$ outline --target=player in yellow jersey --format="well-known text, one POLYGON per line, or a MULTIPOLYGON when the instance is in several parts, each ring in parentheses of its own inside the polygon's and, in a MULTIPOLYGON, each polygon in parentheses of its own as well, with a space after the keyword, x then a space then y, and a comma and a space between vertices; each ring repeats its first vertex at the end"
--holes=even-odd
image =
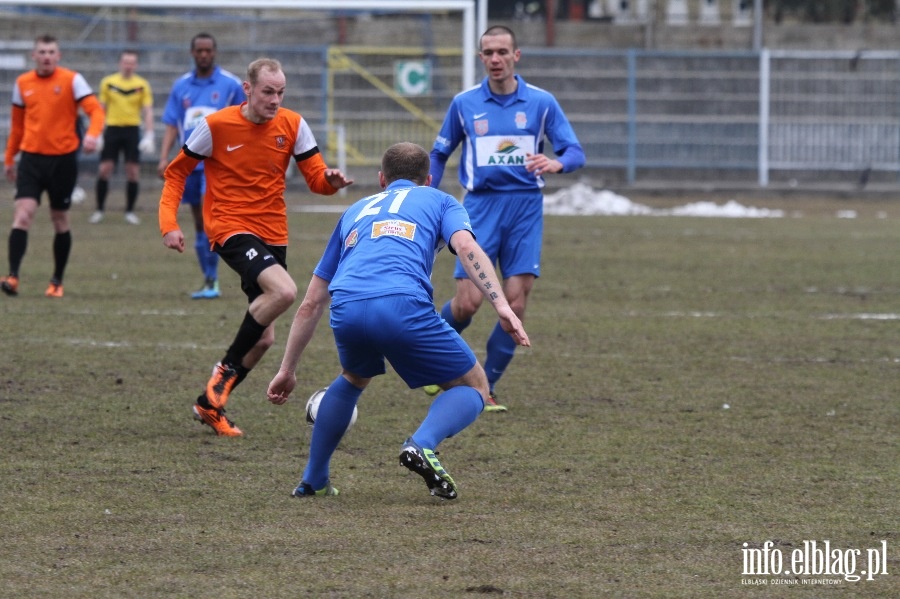
POLYGON ((80 143, 85 154, 96 151, 104 120, 104 110, 81 73, 58 66, 62 54, 56 37, 46 34, 36 38, 32 53, 36 68, 19 76, 13 88, 11 126, 5 153, 4 168, 6 179, 16 185, 13 222, 8 241, 9 276, 0 278, 0 290, 11 296, 17 295, 19 286, 19 270, 27 248, 28 234, 43 193, 47 192, 51 219, 55 233, 53 240, 54 270, 45 296, 57 298, 63 297, 63 277, 71 249, 72 241, 68 212, 78 173, 77 155, 80 143), (83 140, 78 139, 77 126, 79 109, 89 115, 90 123, 83 140), (15 160, 16 154, 21 155, 17 166, 15 160))
POLYGON ((135 72, 138 65, 138 56, 135 50, 124 50, 119 57, 118 72, 103 78, 99 90, 99 99, 106 111, 106 128, 104 133, 96 186, 96 211, 89 220, 94 225, 103 220, 110 179, 120 154, 124 156, 126 188, 125 221, 136 225, 141 222, 134 211, 139 189, 140 167, 140 153, 153 153, 155 148, 153 128, 153 94, 149 82, 135 72))

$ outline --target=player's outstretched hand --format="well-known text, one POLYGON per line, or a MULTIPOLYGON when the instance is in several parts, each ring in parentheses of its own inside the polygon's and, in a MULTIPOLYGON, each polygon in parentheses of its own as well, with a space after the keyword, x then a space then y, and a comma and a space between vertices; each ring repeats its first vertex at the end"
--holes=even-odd
POLYGON ((326 169, 325 173, 325 177, 329 184, 336 189, 341 189, 352 184, 353 180, 347 177, 338 169, 326 169))
POLYGON ((526 347, 530 347, 531 343, 522 323, 510 307, 507 306, 498 310, 501 327, 513 338, 517 345, 526 347))
POLYGON ((267 397, 270 402, 276 405, 282 405, 287 401, 296 384, 296 377, 294 373, 279 370, 273 378, 269 385, 267 392, 267 397))

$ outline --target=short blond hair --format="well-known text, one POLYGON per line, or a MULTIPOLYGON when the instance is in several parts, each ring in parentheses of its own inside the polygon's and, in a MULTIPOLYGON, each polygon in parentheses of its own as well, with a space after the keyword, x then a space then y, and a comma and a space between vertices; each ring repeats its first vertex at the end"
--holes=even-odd
POLYGON ((264 70, 275 73, 282 72, 282 65, 277 59, 269 58, 259 58, 250 63, 247 70, 247 80, 251 85, 255 85, 258 81, 260 72, 264 70))

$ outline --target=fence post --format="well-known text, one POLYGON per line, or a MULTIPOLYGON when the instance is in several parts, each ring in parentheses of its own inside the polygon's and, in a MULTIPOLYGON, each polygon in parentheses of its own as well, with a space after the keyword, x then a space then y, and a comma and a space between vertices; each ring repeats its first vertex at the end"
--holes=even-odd
POLYGON ((761 187, 767 187, 769 180, 768 150, 769 146, 768 138, 770 98, 770 55, 767 48, 761 48, 759 56, 759 129, 758 162, 758 182, 761 187))
POLYGON ((636 177, 636 148, 637 144, 636 133, 637 126, 636 121, 637 104, 636 101, 636 49, 628 49, 627 54, 627 153, 626 177, 628 185, 634 185, 636 177))

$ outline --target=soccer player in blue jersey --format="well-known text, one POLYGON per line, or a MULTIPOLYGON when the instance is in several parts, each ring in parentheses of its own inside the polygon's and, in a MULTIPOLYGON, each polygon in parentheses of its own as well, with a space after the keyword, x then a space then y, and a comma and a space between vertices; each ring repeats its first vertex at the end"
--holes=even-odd
MULTIPOLYGON (((466 191, 464 204, 470 216, 473 230, 492 263, 498 266, 503 278, 503 290, 517 316, 524 321, 527 299, 540 270, 543 221, 543 176, 550 173, 569 173, 585 165, 584 152, 566 116, 552 94, 525 82, 514 70, 521 55, 513 31, 504 26, 492 26, 481 36, 480 56, 487 74, 481 84, 458 94, 453 99, 431 151, 431 185, 439 188, 447 161, 458 145, 462 146, 458 172, 460 182, 466 191), (544 155, 545 137, 552 146, 556 158, 544 155)), ((457 287, 455 295, 441 310, 442 317, 459 333, 466 328, 483 301, 483 295, 475 284, 467 278, 462 264, 458 262, 455 272, 457 287)), ((499 324, 489 336, 484 367, 491 388, 486 411, 505 411, 506 407, 497 403, 493 388, 513 358, 515 344, 499 324)), ((431 394, 439 392, 438 385, 428 385, 425 390, 431 394)))
MULTIPOLYGON (((197 126, 207 116, 227 106, 240 105, 245 99, 241 78, 215 64, 217 45, 213 36, 208 33, 200 33, 192 38, 190 49, 196 68, 179 77, 174 83, 164 110, 162 121, 166 126, 160 150, 158 173, 162 178, 169 163, 169 153, 176 140, 182 145, 197 126)), ((203 286, 190 296, 194 299, 214 299, 220 296, 218 277, 218 255, 211 250, 209 241, 203 227, 202 208, 203 196, 205 192, 204 164, 202 160, 187 180, 182 202, 190 205, 195 227, 196 235, 194 246, 204 278, 203 286)))
POLYGON ((296 368, 330 299, 331 324, 343 372, 329 386, 321 401, 313 428, 308 462, 294 496, 336 495, 329 478, 330 459, 347 428, 361 394, 373 377, 385 373, 385 358, 411 389, 438 380, 446 392, 436 397, 420 427, 402 444, 400 463, 423 478, 432 495, 447 499, 457 498, 457 486, 434 454, 440 442, 460 432, 477 419, 489 395, 488 380, 468 344, 435 312, 431 274, 436 252, 446 245, 459 256, 461 266, 474 285, 497 312, 501 326, 514 345, 531 346, 527 334, 503 294, 496 272, 472 233, 465 208, 453 197, 429 186, 429 155, 423 147, 406 142, 391 146, 383 156, 379 181, 384 191, 356 202, 342 215, 327 244, 292 323, 282 364, 267 388, 270 402, 283 405, 296 385, 296 368))

